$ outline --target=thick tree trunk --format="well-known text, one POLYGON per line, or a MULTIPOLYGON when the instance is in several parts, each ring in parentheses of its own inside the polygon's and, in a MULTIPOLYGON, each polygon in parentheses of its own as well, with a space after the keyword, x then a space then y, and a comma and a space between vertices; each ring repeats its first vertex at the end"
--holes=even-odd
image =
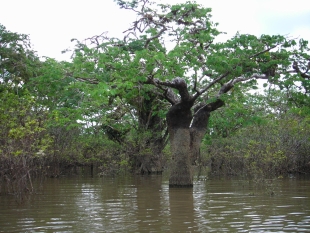
POLYGON ((210 114, 211 112, 224 105, 224 102, 218 99, 218 100, 212 103, 198 107, 195 109, 195 113, 190 127, 191 139, 190 147, 191 151, 191 163, 194 164, 200 164, 201 160, 200 153, 200 149, 201 143, 207 131, 210 114))
POLYGON ((193 179, 191 166, 190 159, 191 150, 190 149, 190 143, 191 139, 189 127, 192 119, 191 109, 192 105, 191 103, 179 103, 172 106, 167 114, 167 119, 168 129, 170 137, 170 142, 173 162, 172 163, 171 172, 169 182, 169 187, 193 187, 193 179))
POLYGON ((171 173, 169 181, 169 186, 172 187, 193 187, 193 178, 191 166, 190 157, 191 152, 190 149, 190 130, 185 128, 175 129, 173 140, 171 140, 172 155, 174 159, 171 169, 171 173))
POLYGON ((207 130, 210 113, 224 104, 221 100, 214 101, 216 102, 201 106, 195 110, 194 117, 191 113, 192 102, 179 103, 172 106, 167 114, 167 121, 170 138, 173 162, 172 163, 171 172, 169 182, 170 187, 193 187, 193 181, 192 166, 193 162, 199 159, 201 142, 207 130))

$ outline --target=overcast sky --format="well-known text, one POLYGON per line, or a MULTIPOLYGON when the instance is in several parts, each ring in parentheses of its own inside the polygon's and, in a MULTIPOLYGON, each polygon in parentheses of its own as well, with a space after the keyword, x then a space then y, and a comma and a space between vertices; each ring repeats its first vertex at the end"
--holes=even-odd
MULTIPOLYGON (((62 55, 61 51, 71 46, 72 47, 71 39, 76 38, 81 40, 101 33, 107 31, 109 36, 121 36, 123 31, 127 29, 135 18, 133 14, 124 10, 120 10, 113 0, 88 0, 84 1, 80 0, 3 0, 1 3, 0 23, 4 25, 8 30, 20 33, 29 34, 33 45, 34 50, 38 51, 38 56, 46 56, 55 58, 59 60, 68 59, 68 55, 62 55)), ((281 34, 310 40, 310 0, 296 0, 292 1, 278 0, 197 0, 197 2, 207 7, 212 7, 213 21, 219 23, 219 29, 228 33, 228 37, 233 36, 236 32, 253 34, 257 35, 266 34, 281 34)), ((185 2, 187 0, 166 0, 160 2, 171 4, 185 2)))

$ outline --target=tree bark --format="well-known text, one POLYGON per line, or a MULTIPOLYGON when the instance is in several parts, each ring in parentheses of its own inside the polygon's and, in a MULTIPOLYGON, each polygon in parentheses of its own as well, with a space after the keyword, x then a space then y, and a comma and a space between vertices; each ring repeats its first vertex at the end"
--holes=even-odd
POLYGON ((173 141, 171 140, 172 155, 174 159, 173 164, 171 168, 171 172, 169 182, 169 187, 193 187, 193 178, 191 164, 189 155, 191 154, 190 147, 190 130, 185 128, 175 129, 173 141))
POLYGON ((191 154, 190 147, 190 131, 189 127, 192 119, 192 115, 191 111, 192 103, 186 102, 181 102, 171 107, 166 116, 167 120, 168 129, 170 137, 170 143, 171 147, 173 164, 171 168, 171 172, 169 182, 169 187, 192 187, 193 185, 192 168, 191 170, 190 155, 191 154))
POLYGON ((215 101, 215 102, 200 106, 195 109, 195 113, 190 128, 191 140, 190 144, 191 154, 191 164, 199 164, 201 160, 200 153, 200 149, 201 143, 206 133, 208 128, 208 124, 211 112, 224 105, 224 102, 219 99, 215 101))
POLYGON ((169 182, 169 187, 193 187, 192 163, 200 157, 199 153, 202 140, 207 130, 210 113, 224 104, 224 102, 219 99, 214 102, 201 106, 195 110, 194 117, 191 112, 192 102, 182 102, 172 106, 167 114, 167 121, 172 154, 172 164, 169 182))

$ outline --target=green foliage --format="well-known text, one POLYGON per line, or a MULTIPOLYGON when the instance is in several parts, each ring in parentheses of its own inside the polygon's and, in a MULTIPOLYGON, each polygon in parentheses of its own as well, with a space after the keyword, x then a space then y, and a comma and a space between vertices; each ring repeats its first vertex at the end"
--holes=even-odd
POLYGON ((9 32, 3 25, 0 25, 0 99, 1 101, 0 110, 0 188, 1 192, 14 194, 20 201, 24 196, 24 194, 33 192, 35 188, 32 181, 33 177, 44 174, 44 161, 48 157, 50 147, 52 143, 52 137, 47 133, 46 124, 47 112, 36 102, 36 98, 29 91, 26 86, 32 77, 38 75, 41 63, 35 53, 30 48, 30 42, 27 35, 9 32))
POLYGON ((303 173, 308 171, 310 159, 308 152, 310 148, 309 133, 310 132, 309 115, 302 117, 302 112, 298 113, 288 112, 279 119, 269 120, 268 124, 260 125, 251 125, 240 130, 235 134, 224 139, 213 140, 209 148, 209 155, 212 159, 212 166, 214 174, 237 175, 251 177, 256 180, 269 178, 273 178, 290 173, 303 173))
POLYGON ((45 130, 44 114, 41 113, 41 117, 37 117, 33 109, 35 105, 34 99, 29 95, 25 95, 21 97, 7 91, 1 93, 1 99, 4 101, 0 108, 1 112, 1 137, 5 143, 3 143, 1 149, 3 157, 20 156, 18 155, 27 156, 37 156, 39 151, 44 152, 49 147, 51 140, 46 134, 45 130))
POLYGON ((210 142, 210 140, 219 138, 226 137, 233 135, 241 129, 248 126, 253 125, 259 125, 264 124, 269 120, 265 118, 268 114, 267 103, 264 101, 265 97, 261 95, 257 94, 251 94, 241 91, 238 87, 233 89, 231 96, 235 97, 233 98, 223 107, 217 111, 213 113, 210 120, 208 133, 204 139, 210 142))
POLYGON ((0 98, 2 102, 0 106, 0 119, 1 123, 0 128, 0 187, 3 192, 16 195, 17 199, 20 200, 23 198, 25 193, 31 193, 36 190, 32 181, 34 177, 42 175, 45 171, 44 164, 49 154, 49 150, 53 140, 47 132, 45 123, 46 115, 44 112, 34 111, 37 107, 33 97, 25 91, 22 97, 16 95, 12 90, 8 89, 7 90, 0 92, 0 98))
POLYGON ((30 50, 30 41, 28 35, 15 33, 8 31, 4 26, 0 24, 0 83, 14 83, 14 85, 22 84, 28 82, 30 78, 37 74, 37 68, 40 64, 39 60, 34 51, 30 50))

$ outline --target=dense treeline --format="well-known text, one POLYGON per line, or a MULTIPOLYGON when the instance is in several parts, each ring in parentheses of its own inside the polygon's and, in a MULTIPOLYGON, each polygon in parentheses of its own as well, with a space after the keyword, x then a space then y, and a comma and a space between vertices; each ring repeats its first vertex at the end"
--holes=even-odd
POLYGON ((284 115, 276 116, 281 118, 279 119, 269 115, 263 123, 254 123, 240 129, 232 135, 222 138, 213 139, 207 147, 206 158, 211 160, 212 171, 214 175, 225 175, 242 176, 250 178, 261 179, 279 177, 285 177, 289 174, 309 174, 310 163, 309 162, 309 153, 310 145, 309 140, 310 136, 309 125, 309 116, 304 116, 309 114, 309 109, 307 108, 297 112, 293 110, 284 115))
MULTIPOLYGON (((71 62, 60 61, 50 58, 39 59, 35 52, 31 50, 29 36, 9 31, 0 24, 0 122, 0 193, 12 193, 20 195, 26 192, 34 192, 36 183, 34 178, 57 177, 79 166, 97 167, 98 174, 118 173, 124 171, 143 173, 161 172, 175 161, 178 154, 172 138, 181 137, 171 127, 172 106, 179 106, 192 98, 206 102, 204 106, 199 103, 193 109, 194 117, 191 124, 195 124, 195 116, 199 116, 199 110, 210 108, 204 117, 211 117, 205 132, 198 128, 193 137, 203 136, 201 142, 193 140, 190 145, 198 143, 190 152, 189 158, 192 165, 211 167, 210 174, 219 175, 245 176, 255 178, 284 176, 290 173, 310 173, 310 145, 309 50, 304 39, 298 42, 278 36, 263 36, 259 38, 249 35, 238 35, 226 43, 212 44, 215 36, 219 34, 210 22, 209 9, 190 3, 171 6, 161 5, 163 14, 155 13, 146 17, 148 0, 143 5, 141 17, 128 32, 135 33, 144 26, 149 29, 145 34, 140 30, 141 35, 120 40, 103 35, 90 38, 82 42, 74 40, 75 48, 71 62), (167 50, 161 42, 162 33, 170 27, 162 25, 173 22, 181 27, 172 33, 178 34, 175 49, 167 50), (265 79, 264 91, 260 90, 255 93, 258 78, 265 79), (200 18, 209 22, 206 29, 191 19, 200 18), (183 87, 190 86, 193 94, 189 94, 183 87), (163 80, 158 79, 156 75, 163 76, 163 80), (213 59, 206 59, 213 54, 213 59), (176 77, 184 78, 184 82, 176 77), (279 45, 279 50, 273 51, 279 45)), ((139 1, 129 2, 117 1, 121 8, 139 10, 139 1)))

